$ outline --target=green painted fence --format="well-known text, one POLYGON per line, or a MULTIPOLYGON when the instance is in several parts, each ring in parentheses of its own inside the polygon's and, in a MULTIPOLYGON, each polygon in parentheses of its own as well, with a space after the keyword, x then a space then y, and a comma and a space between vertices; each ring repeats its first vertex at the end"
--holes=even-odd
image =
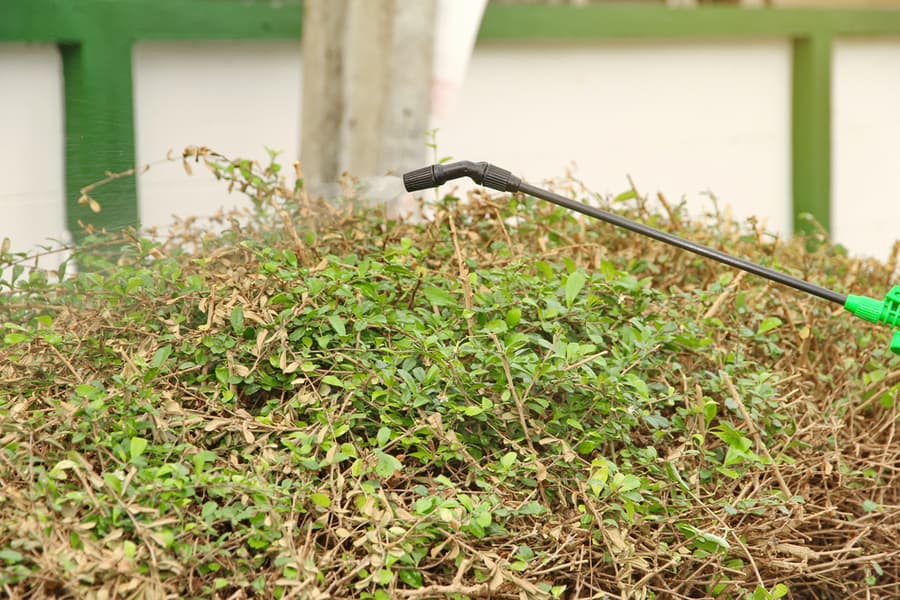
MULTIPOLYGON (((55 43, 61 49, 65 95, 66 216, 69 229, 77 235, 79 219, 86 219, 85 209, 77 204, 80 187, 103 178, 105 172, 125 170, 135 165, 132 69, 132 45, 139 40, 298 40, 302 25, 302 0, 3 0, 0 9, 0 41, 55 43)), ((801 213, 810 213, 828 229, 830 225, 831 141, 831 64, 833 40, 840 36, 900 36, 900 10, 747 9, 722 5, 692 9, 672 9, 656 5, 608 5, 586 7, 489 5, 480 31, 480 39, 529 41, 534 40, 685 39, 788 38, 792 44, 792 199, 795 231, 806 229, 801 213)), ((118 180, 101 192, 105 210, 91 219, 96 226, 114 228, 138 223, 136 186, 132 177, 118 180)))

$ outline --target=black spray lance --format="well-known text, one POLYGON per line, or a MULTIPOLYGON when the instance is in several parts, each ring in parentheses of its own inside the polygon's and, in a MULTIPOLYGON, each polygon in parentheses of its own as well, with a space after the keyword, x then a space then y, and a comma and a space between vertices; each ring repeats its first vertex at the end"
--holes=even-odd
MULTIPOLYGON (((615 214, 568 198, 528 183, 506 170, 485 162, 460 161, 446 164, 436 164, 403 174, 403 183, 409 193, 439 186, 451 180, 468 177, 478 184, 501 192, 524 193, 676 247, 680 248, 840 305, 853 314, 867 321, 886 324, 893 328, 900 328, 900 286, 894 286, 882 301, 864 296, 845 295, 769 268, 625 218, 615 214)), ((890 349, 896 354, 900 354, 900 331, 896 331, 892 339, 890 349)))

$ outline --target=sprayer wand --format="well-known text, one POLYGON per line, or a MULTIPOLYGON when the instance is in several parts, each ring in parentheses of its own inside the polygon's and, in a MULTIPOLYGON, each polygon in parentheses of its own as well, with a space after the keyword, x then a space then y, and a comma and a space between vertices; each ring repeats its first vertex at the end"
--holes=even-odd
MULTIPOLYGON (((502 192, 519 192, 533 196, 588 216, 756 275, 840 305, 856 316, 873 323, 883 323, 893 328, 900 328, 900 286, 894 286, 882 301, 864 296, 845 295, 789 275, 688 240, 612 213, 571 199, 527 183, 506 170, 485 162, 460 161, 446 164, 436 164, 403 174, 404 187, 410 192, 436 187, 454 179, 469 177, 478 184, 502 192)), ((890 349, 896 354, 900 354, 900 331, 896 331, 892 339, 890 349)))

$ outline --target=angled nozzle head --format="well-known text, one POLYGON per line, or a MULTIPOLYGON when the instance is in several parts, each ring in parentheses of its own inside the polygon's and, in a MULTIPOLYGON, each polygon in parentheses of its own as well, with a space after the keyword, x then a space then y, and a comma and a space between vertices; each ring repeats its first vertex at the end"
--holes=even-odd
POLYGON ((503 192, 517 192, 522 180, 506 170, 485 162, 458 161, 453 163, 432 165, 411 171, 403 175, 404 186, 408 192, 412 192, 440 186, 448 181, 464 177, 468 177, 480 185, 503 192))

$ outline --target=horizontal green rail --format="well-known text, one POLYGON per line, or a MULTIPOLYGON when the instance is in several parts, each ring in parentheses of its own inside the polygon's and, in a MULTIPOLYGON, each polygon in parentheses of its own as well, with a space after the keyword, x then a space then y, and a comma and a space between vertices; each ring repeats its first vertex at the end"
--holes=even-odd
POLYGON ((660 5, 634 5, 596 4, 582 7, 491 5, 486 12, 481 29, 481 37, 513 39, 564 39, 669 38, 808 37, 813 34, 842 35, 900 35, 900 10, 885 10, 763 9, 742 8, 733 6, 711 6, 699 8, 670 8, 660 5))
POLYGON ((112 26, 104 34, 124 37, 133 40, 192 40, 299 39, 303 6, 301 0, 144 0, 3 0, 3 17, 0 21, 0 42, 13 40, 48 43, 83 42, 92 38, 100 24, 112 26))
MULTIPOLYGON (((77 203, 80 188, 103 177, 104 172, 129 169, 135 162, 131 51, 134 42, 148 40, 275 40, 300 39, 302 22, 302 0, 0 0, 0 41, 55 43, 61 48, 65 83, 66 223, 77 238, 80 231, 79 220, 90 220, 97 226, 114 228, 138 223, 136 187, 133 179, 124 179, 103 190, 103 212, 93 216, 77 203)), ((492 4, 486 9, 479 38, 498 41, 574 41, 628 39, 790 39, 792 46, 791 134, 792 206, 795 231, 805 230, 809 224, 800 215, 809 213, 828 230, 831 217, 831 59, 833 40, 839 36, 900 36, 900 10, 747 9, 728 5, 676 10, 659 5, 522 6, 492 4)))

